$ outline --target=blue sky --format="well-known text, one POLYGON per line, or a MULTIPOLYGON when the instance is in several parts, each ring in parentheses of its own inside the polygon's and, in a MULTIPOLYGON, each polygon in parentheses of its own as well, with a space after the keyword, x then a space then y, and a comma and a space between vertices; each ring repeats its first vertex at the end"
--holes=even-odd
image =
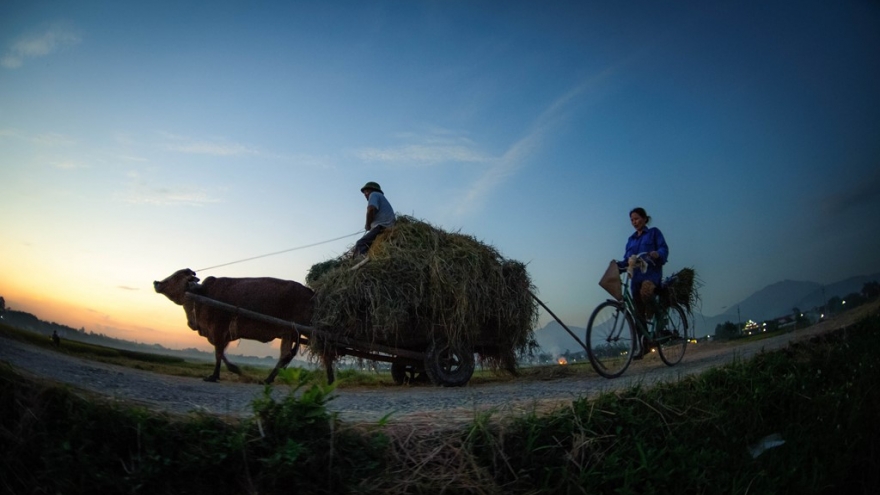
MULTIPOLYGON (((354 234, 363 227, 365 202, 358 189, 367 181, 379 181, 396 210, 491 243, 507 257, 526 262, 542 299, 569 325, 584 326, 593 307, 606 297, 596 283, 610 259, 620 257, 631 230, 627 212, 636 205, 645 207, 670 244, 668 271, 694 266, 703 280, 703 313, 712 316, 769 284, 785 279, 832 283, 850 276, 880 271, 875 219, 880 207, 880 7, 874 2, 481 2, 477 1, 237 2, 6 2, 0 4, 0 264, 0 291, 9 306, 90 331, 171 346, 207 345, 186 329, 181 309, 152 291, 151 282, 184 267, 198 269, 354 234)), ((303 281, 310 265, 345 252, 356 236, 300 250, 201 272, 201 276, 271 276, 303 281)))

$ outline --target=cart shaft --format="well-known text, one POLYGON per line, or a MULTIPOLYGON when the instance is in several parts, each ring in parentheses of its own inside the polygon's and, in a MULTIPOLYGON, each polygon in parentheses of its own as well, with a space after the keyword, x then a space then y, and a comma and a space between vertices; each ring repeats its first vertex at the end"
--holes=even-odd
POLYGON ((424 353, 377 344, 357 341, 309 326, 259 313, 189 292, 186 292, 185 297, 196 302, 221 309, 235 314, 266 323, 288 328, 301 334, 300 343, 308 345, 313 337, 318 336, 325 338, 342 348, 340 354, 345 354, 363 358, 381 361, 393 361, 394 356, 403 357, 423 361, 425 357, 424 353), (302 338, 307 336, 308 340, 302 338))

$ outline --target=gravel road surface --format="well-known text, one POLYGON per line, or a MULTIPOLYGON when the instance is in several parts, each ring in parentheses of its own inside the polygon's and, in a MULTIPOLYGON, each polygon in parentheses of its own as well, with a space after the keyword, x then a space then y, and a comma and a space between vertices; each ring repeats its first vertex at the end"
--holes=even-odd
MULTIPOLYGON (((423 386, 336 389, 327 409, 338 413, 341 419, 350 422, 373 422, 389 414, 392 422, 451 422, 472 420, 476 412, 493 411, 501 415, 559 407, 575 399, 640 383, 648 385, 663 381, 674 381, 738 359, 746 359, 760 352, 774 350, 813 336, 847 326, 878 309, 878 303, 867 305, 808 328, 767 339, 738 345, 713 343, 690 345, 681 363, 675 367, 666 367, 655 354, 634 363, 621 378, 610 380, 596 376, 579 376, 545 380, 519 379, 510 382, 470 385, 459 388, 442 388, 423 386)), ((21 373, 58 382, 99 394, 113 400, 139 403, 150 408, 175 413, 202 411, 220 415, 243 416, 251 414, 250 402, 263 393, 263 385, 229 382, 208 383, 198 379, 169 376, 86 360, 0 337, 0 360, 10 364, 21 373)), ((284 385, 275 385, 272 392, 280 398, 290 390, 284 385)))

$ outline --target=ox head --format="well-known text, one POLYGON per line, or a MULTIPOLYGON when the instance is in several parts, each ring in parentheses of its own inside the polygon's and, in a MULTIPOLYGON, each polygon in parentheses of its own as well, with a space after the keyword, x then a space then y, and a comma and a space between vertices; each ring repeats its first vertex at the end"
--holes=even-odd
POLYGON ((154 288, 156 292, 164 295, 173 302, 179 305, 183 305, 185 298, 185 294, 189 287, 199 281, 194 271, 188 268, 179 270, 168 277, 161 281, 154 281, 154 288))

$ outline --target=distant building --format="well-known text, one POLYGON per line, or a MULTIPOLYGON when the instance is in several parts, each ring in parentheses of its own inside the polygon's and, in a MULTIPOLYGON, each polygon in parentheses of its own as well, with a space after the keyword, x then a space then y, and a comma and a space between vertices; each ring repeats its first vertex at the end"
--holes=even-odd
POLYGON ((748 320, 744 326, 742 330, 743 335, 751 335, 762 332, 762 327, 758 323, 751 320, 748 320))

